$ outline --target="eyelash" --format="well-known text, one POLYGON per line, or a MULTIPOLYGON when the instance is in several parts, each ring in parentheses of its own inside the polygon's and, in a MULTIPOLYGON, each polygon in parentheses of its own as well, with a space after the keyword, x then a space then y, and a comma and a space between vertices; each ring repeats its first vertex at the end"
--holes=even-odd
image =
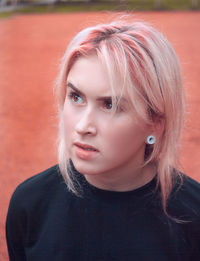
POLYGON ((112 105, 112 101, 110 100, 104 100, 103 103, 103 107, 105 108, 107 109, 105 110, 111 111, 113 107, 112 105), (106 105, 111 105, 111 108, 106 108, 108 106, 106 105))
MULTIPOLYGON (((82 99, 83 101, 83 99, 80 95, 80 94, 74 91, 70 91, 68 95, 67 95, 70 99, 73 102, 77 104, 79 104, 81 103, 74 100, 75 96, 77 99, 77 97, 82 99)), ((112 111, 113 107, 112 105, 112 101, 110 99, 102 101, 103 105, 102 104, 103 108, 105 108, 106 111, 112 111), (108 105, 111 104, 111 108, 109 109, 105 107, 108 105)), ((116 109, 116 113, 117 112, 123 111, 122 107, 119 105, 117 105, 116 109)))
POLYGON ((77 97, 82 99, 82 98, 77 92, 71 91, 70 92, 68 95, 68 96, 70 99, 71 100, 75 103, 79 103, 75 101, 74 98, 76 97, 77 99, 77 97))

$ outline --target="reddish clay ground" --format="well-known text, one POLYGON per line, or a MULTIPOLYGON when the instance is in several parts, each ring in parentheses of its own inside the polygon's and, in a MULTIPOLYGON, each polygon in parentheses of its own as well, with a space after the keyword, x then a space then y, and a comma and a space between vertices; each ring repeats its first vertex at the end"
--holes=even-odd
MULTIPOLYGON (((8 260, 6 247, 4 230, 6 214, 10 197, 17 184, 36 173, 56 163, 56 143, 57 121, 55 100, 52 89, 57 74, 59 59, 62 55, 69 40, 74 34, 84 27, 100 21, 107 21, 109 17, 116 14, 100 13, 75 13, 69 14, 29 15, 21 15, 8 19, 0 21, 0 73, 1 77, 0 88, 0 138, 1 142, 0 151, 1 172, 0 193, 0 233, 1 237, 0 250, 0 261, 8 260)), ((145 13, 137 13, 136 17, 149 21, 159 28, 168 38, 175 48, 181 60, 188 104, 188 118, 184 136, 181 157, 183 169, 190 176, 200 181, 199 169, 200 165, 200 116, 200 90, 199 86, 200 78, 200 57, 199 53, 200 43, 200 12, 147 12, 145 13)))

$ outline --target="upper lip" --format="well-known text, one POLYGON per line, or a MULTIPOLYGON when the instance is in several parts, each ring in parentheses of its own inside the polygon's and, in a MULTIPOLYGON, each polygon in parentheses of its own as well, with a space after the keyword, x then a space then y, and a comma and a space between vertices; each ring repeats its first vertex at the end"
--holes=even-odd
POLYGON ((90 145, 81 143, 79 142, 75 142, 74 144, 79 147, 88 149, 92 149, 98 151, 98 149, 90 145))

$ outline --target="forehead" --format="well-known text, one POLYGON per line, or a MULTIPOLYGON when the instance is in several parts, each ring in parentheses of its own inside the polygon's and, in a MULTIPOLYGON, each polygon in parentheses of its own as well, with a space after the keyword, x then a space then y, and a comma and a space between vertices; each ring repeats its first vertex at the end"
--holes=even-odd
POLYGON ((83 92, 88 92, 91 94, 96 95, 100 95, 104 96, 109 95, 119 95, 121 92, 120 84, 116 85, 115 84, 114 90, 111 85, 112 79, 110 79, 111 75, 110 75, 101 61, 97 56, 98 55, 93 54, 93 55, 86 56, 82 56, 77 59, 70 70, 66 81, 71 83, 83 92))

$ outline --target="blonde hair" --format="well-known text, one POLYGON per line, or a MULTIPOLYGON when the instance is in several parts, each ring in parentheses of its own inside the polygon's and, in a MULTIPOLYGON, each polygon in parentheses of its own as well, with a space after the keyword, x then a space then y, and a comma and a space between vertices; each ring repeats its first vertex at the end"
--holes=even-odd
POLYGON ((76 60, 81 56, 87 56, 95 52, 98 57, 104 65, 107 71, 109 77, 110 85, 113 95, 119 83, 120 78, 122 88, 127 90, 133 105, 138 116, 143 118, 148 123, 164 122, 164 129, 163 133, 153 146, 146 145, 145 165, 150 162, 155 162, 157 166, 157 182, 160 186, 161 190, 163 208, 166 214, 167 200, 173 187, 173 182, 179 174, 176 170, 178 162, 178 149, 180 134, 183 127, 184 109, 184 93, 179 62, 174 50, 171 45, 165 37, 153 27, 143 22, 130 22, 118 20, 108 24, 103 24, 85 29, 76 35, 69 45, 62 60, 60 73, 57 80, 57 87, 60 118, 59 149, 59 166, 62 174, 70 190, 77 194, 77 190, 73 184, 73 178, 75 178, 68 168, 67 157, 64 139, 62 113, 66 92, 66 82, 69 71, 76 60), (116 81, 116 75, 119 76, 116 81))

